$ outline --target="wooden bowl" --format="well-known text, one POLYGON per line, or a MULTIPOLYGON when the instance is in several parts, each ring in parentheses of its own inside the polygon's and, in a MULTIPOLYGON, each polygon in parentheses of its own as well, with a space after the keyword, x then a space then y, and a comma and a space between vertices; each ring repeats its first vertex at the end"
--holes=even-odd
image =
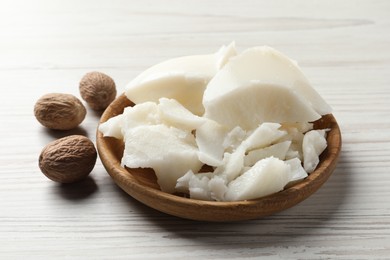
MULTIPOLYGON (((188 219, 204 221, 233 221, 253 219, 272 214, 291 207, 307 198, 317 190, 325 183, 334 170, 336 166, 341 147, 341 135, 339 127, 333 115, 327 115, 315 122, 314 128, 318 129, 329 128, 330 130, 327 137, 328 147, 320 157, 320 162, 316 170, 305 179, 289 186, 282 191, 262 198, 251 200, 232 202, 220 202, 196 200, 183 197, 163 192, 159 189, 154 172, 150 169, 124 169, 120 164, 124 148, 123 141, 108 137, 103 137, 99 130, 97 133, 97 146, 100 158, 107 171, 118 186, 131 196, 142 203, 159 211, 172 215, 188 219)), ((112 102, 102 115, 100 122, 104 122, 114 116, 121 114, 125 107, 135 105, 122 94, 122 95, 112 102)))

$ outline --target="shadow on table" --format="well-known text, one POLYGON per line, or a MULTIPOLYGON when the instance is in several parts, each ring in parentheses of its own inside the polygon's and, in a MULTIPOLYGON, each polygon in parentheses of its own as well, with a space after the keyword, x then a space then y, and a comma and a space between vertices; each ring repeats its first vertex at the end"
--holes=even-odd
POLYGON ((70 130, 60 130, 44 129, 47 135, 51 136, 54 140, 68 136, 73 135, 82 135, 88 137, 88 132, 81 126, 79 126, 75 128, 70 130))
POLYGON ((318 230, 329 226, 332 221, 339 212, 340 209, 347 198, 352 176, 350 165, 345 156, 341 153, 338 166, 335 171, 329 179, 317 192, 307 199, 294 207, 273 215, 254 220, 222 223, 191 221, 175 217, 159 212, 140 203, 118 188, 117 190, 123 200, 132 207, 134 211, 138 211, 146 221, 161 228, 167 232, 163 239, 175 240, 176 239, 184 239, 191 240, 195 243, 211 246, 227 248, 231 246, 238 247, 243 243, 247 248, 252 242, 254 247, 259 247, 267 245, 280 246, 299 240, 307 241, 312 236, 318 236, 318 230))
POLYGON ((87 178, 78 182, 69 184, 58 184, 55 188, 55 192, 61 197, 67 200, 81 200, 86 199, 96 192, 98 191, 98 187, 96 183, 92 177, 88 176, 87 178))
POLYGON ((87 112, 88 114, 93 117, 97 119, 97 120, 101 120, 100 119, 105 110, 95 110, 91 109, 88 105, 87 112))

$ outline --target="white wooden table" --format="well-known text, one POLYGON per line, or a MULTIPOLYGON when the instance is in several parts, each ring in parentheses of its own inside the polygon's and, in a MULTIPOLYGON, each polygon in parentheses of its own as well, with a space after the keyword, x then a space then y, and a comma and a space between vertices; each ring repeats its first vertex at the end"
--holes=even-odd
POLYGON ((256 258, 260 257, 288 259, 390 259, 390 1, 384 1, 165 1, 75 1, 40 1, 0 1, 0 255, 0 259, 108 259, 183 258, 189 259, 218 258, 256 258), (275 215, 251 221, 232 223, 201 223, 175 218, 146 207, 128 196, 113 183, 99 160, 89 178, 80 184, 61 186, 45 178, 38 168, 38 155, 45 144, 59 137, 75 133, 84 134, 94 140, 99 114, 89 110, 86 119, 78 129, 65 133, 45 130, 33 117, 33 105, 39 97, 49 92, 63 92, 78 95, 78 82, 86 72, 97 70, 109 74, 115 79, 119 93, 123 92, 125 84, 143 70, 159 61, 183 55, 209 53, 234 40, 239 50, 258 45, 270 45, 297 60, 314 86, 333 108, 343 133, 343 147, 338 167, 327 183, 314 195, 295 207, 275 215))

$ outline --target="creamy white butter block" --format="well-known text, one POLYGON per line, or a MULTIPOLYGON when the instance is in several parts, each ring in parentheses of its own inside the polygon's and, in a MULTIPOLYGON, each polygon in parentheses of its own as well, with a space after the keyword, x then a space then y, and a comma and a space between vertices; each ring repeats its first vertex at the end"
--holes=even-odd
POLYGON ((295 62, 272 48, 264 46, 251 48, 232 58, 210 81, 204 93, 203 102, 205 109, 205 116, 218 122, 232 126, 236 122, 245 129, 252 128, 263 122, 308 122, 317 120, 323 115, 331 112, 331 108, 311 86, 308 81, 295 62))
POLYGON ((151 67, 143 72, 127 84, 125 94, 130 100, 137 104, 148 101, 152 101, 157 102, 161 97, 172 98, 176 100, 196 115, 201 115, 205 112, 202 103, 203 93, 209 81, 216 73, 220 69, 229 61, 230 57, 236 55, 235 45, 232 42, 230 45, 221 47, 216 53, 205 55, 197 55, 174 58, 160 63, 151 67))

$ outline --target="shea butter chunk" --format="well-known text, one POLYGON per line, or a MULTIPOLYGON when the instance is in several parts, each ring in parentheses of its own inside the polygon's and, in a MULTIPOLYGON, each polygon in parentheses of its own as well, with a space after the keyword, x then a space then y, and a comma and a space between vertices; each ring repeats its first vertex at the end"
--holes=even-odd
POLYGON ((99 131, 102 132, 104 137, 108 136, 110 137, 114 137, 118 139, 123 139, 122 127, 123 121, 123 114, 121 114, 111 118, 104 123, 99 126, 99 131))
POLYGON ((213 54, 186 56, 168 60, 153 66, 142 73, 129 83, 126 87, 126 96, 131 100, 137 104, 147 101, 152 101, 157 102, 161 97, 172 98, 176 100, 196 115, 201 115, 205 112, 202 103, 203 93, 208 83, 218 70, 222 68, 229 59, 236 54, 234 43, 222 47, 219 51, 213 54))
POLYGON ((249 49, 234 57, 215 75, 206 88, 203 98, 203 104, 205 108, 205 116, 233 127, 235 122, 245 129, 250 129, 263 122, 308 122, 317 120, 323 115, 331 112, 330 108, 317 92, 313 89, 294 61, 270 47, 262 46, 249 49))
POLYGON ((290 166, 277 158, 270 157, 265 159, 258 161, 254 166, 237 178, 229 183, 227 192, 225 196, 226 200, 231 201, 246 200, 258 198, 283 190, 285 186, 290 180, 289 176, 290 166))
POLYGON ((177 101, 174 99, 160 98, 158 108, 159 116, 164 123, 168 125, 182 129, 191 131, 203 125, 207 120, 207 119, 193 114, 177 101))
POLYGON ((157 176, 158 182, 162 190, 167 192, 172 193, 176 184, 177 179, 184 175, 190 169, 197 173, 202 165, 197 156, 197 150, 194 137, 188 132, 175 128, 160 124, 161 125, 150 125, 138 126, 127 130, 125 138, 125 148, 122 160, 122 165, 132 168, 153 168, 157 176))
POLYGON ((291 144, 291 141, 285 141, 283 142, 274 144, 267 147, 254 150, 250 151, 247 155, 245 155, 244 161, 244 165, 247 166, 252 166, 258 161, 272 156, 281 160, 285 160, 286 155, 289 148, 291 144))
POLYGON ((227 135, 227 129, 223 126, 212 120, 208 120, 202 125, 196 129, 196 141, 199 151, 199 159, 204 163, 211 166, 218 166, 222 164, 223 155, 225 151, 223 144, 227 135))
POLYGON ((297 158, 292 158, 294 159, 286 160, 285 163, 287 164, 291 167, 290 176, 290 182, 300 180, 305 178, 309 175, 308 174, 302 166, 302 162, 297 158))
POLYGON ((325 150, 327 146, 326 135, 326 130, 311 130, 304 135, 302 146, 304 162, 304 169, 309 173, 313 172, 317 166, 319 162, 319 155, 325 150))

